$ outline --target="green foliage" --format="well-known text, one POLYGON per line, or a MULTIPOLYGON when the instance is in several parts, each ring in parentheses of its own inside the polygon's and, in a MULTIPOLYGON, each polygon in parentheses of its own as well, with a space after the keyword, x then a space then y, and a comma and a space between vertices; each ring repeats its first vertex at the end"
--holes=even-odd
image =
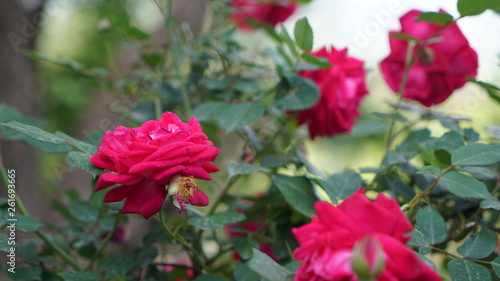
POLYGON ((440 243, 446 240, 448 234, 445 222, 442 216, 435 210, 431 206, 427 206, 419 210, 416 217, 416 221, 418 230, 422 233, 425 238, 425 241, 428 241, 431 245, 440 243))
POLYGON ((250 268, 257 273, 266 280, 271 281, 291 281, 293 276, 291 272, 287 269, 281 266, 274 261, 268 256, 257 249, 253 249, 253 256, 250 260, 248 264, 250 268))
POLYGON ((457 8, 460 13, 462 17, 465 16, 471 16, 478 15, 484 12, 485 10, 490 9, 500 9, 500 3, 496 0, 458 0, 457 4, 457 8))
POLYGON ((245 215, 234 211, 225 211, 227 212, 216 213, 208 217, 200 218, 191 218, 188 222, 188 224, 198 227, 205 230, 212 230, 217 229, 225 225, 242 221, 246 218, 245 215))
POLYGON ((65 281, 96 281, 101 280, 101 278, 96 272, 90 271, 85 271, 79 272, 71 270, 66 270, 58 274, 65 281))
POLYGON ((462 246, 458 247, 458 252, 465 257, 475 259, 480 259, 488 257, 494 250, 497 245, 498 239, 497 235, 492 231, 486 228, 482 228, 480 232, 469 235, 467 239, 462 246))
POLYGON ((278 175, 273 176, 273 182, 282 194, 286 201, 295 209, 304 215, 308 217, 312 216, 314 213, 314 203, 316 200, 311 183, 306 177, 292 177, 278 174, 278 175))
POLYGON ((266 169, 262 167, 255 166, 247 163, 232 163, 227 166, 227 170, 229 174, 229 177, 233 177, 237 175, 244 175, 251 174, 253 173, 266 171, 266 169))
POLYGON ((329 177, 327 181, 328 183, 325 188, 332 201, 337 201, 337 199, 344 199, 362 187, 363 183, 361 178, 356 172, 352 171, 346 171, 341 173, 335 174, 329 177))
POLYGON ((308 18, 301 18, 296 22, 294 30, 294 35, 298 46, 303 50, 308 51, 312 49, 313 45, 313 31, 307 19, 308 18))
POLYGON ((450 172, 441 177, 440 181, 447 189, 447 190, 456 195, 461 197, 468 198, 487 199, 491 196, 488 191, 485 185, 481 182, 471 177, 461 173, 457 172, 450 172))
POLYGON ((491 280, 491 276, 487 268, 471 261, 465 260, 453 260, 448 263, 448 268, 450 272, 453 281, 486 281, 491 280))
POLYGON ((455 165, 487 165, 494 164, 500 161, 500 145, 496 145, 482 144, 478 143, 476 144, 470 144, 462 147, 456 150, 452 155, 452 163, 455 165))
POLYGON ((446 13, 440 12, 425 12, 420 14, 416 21, 424 21, 441 25, 444 25, 449 24, 453 22, 453 17, 450 15, 446 13))
POLYGON ((319 90, 316 84, 311 81, 312 80, 302 78, 297 75, 291 74, 286 77, 287 82, 291 85, 291 93, 276 102, 276 105, 283 110, 300 110, 309 108, 313 106, 319 100, 320 96, 319 90))

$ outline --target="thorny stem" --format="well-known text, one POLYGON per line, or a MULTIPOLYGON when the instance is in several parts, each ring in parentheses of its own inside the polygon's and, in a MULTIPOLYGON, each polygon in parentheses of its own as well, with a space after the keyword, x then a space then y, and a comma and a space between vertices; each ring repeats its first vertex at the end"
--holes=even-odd
MULTIPOLYGON (((64 250, 52 241, 44 232, 38 230, 33 232, 39 237, 59 255, 59 256, 76 270, 80 271, 80 268, 69 254, 64 250)), ((6 171, 2 161, 1 154, 0 156, 0 176, 4 184, 6 189, 8 190, 8 186, 11 185, 6 171)), ((16 195, 15 198, 16 206, 22 215, 30 217, 29 213, 25 207, 19 195, 16 195)))
POLYGON ((186 249, 192 253, 194 260, 195 270, 197 266, 201 266, 201 267, 206 273, 210 271, 209 270, 198 252, 182 237, 177 234, 174 234, 168 227, 165 221, 164 214, 163 210, 160 210, 159 214, 159 218, 158 218, 161 224, 169 236, 179 243, 186 249))

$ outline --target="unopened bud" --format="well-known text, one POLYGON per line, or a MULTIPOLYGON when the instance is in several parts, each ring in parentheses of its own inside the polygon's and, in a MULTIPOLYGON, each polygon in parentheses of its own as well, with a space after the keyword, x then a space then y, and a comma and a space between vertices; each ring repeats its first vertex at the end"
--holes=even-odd
POLYGON ((375 280, 376 277, 380 275, 385 267, 385 258, 383 249, 379 242, 373 237, 366 236, 361 240, 354 246, 351 258, 351 265, 353 270, 358 276, 362 280, 375 280))

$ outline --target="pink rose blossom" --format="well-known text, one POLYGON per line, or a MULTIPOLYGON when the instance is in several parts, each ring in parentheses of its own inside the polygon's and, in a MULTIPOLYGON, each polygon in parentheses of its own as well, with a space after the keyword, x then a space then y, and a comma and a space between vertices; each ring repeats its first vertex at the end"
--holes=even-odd
POLYGON ((345 132, 349 132, 359 114, 358 108, 363 98, 368 92, 365 82, 365 78, 366 72, 363 68, 363 61, 347 56, 347 48, 339 51, 332 47, 328 49, 324 47, 318 51, 311 54, 319 58, 325 58, 333 65, 325 69, 301 71, 301 76, 313 80, 318 86, 321 95, 319 101, 311 108, 297 112, 297 117, 299 124, 307 123, 308 125, 310 136, 313 139, 318 136, 331 136, 345 132))
POLYGON ((385 267, 376 280, 381 281, 393 281, 397 280, 414 281, 440 281, 441 277, 419 259, 416 254, 406 247, 405 243, 410 239, 406 234, 414 228, 401 211, 397 202, 380 193, 375 201, 371 201, 363 194, 365 190, 361 189, 347 198, 339 206, 334 206, 326 202, 316 202, 315 207, 317 217, 313 217, 311 223, 292 230, 299 243, 299 247, 293 252, 295 259, 303 262, 297 270, 294 281, 355 281, 359 279, 351 266, 351 261, 354 246, 364 239, 375 239, 381 246, 385 260, 385 267))
POLYGON ((383 77, 391 89, 395 92, 399 92, 405 65, 407 51, 409 44, 406 40, 393 37, 393 34, 400 33, 414 37, 420 40, 412 54, 414 61, 410 69, 403 96, 408 99, 417 101, 428 107, 443 102, 452 94, 454 90, 462 87, 467 81, 467 76, 475 77, 477 73, 478 59, 476 52, 472 49, 456 23, 446 26, 441 32, 442 26, 422 21, 414 21, 422 11, 412 10, 400 18, 401 30, 397 32, 390 32, 389 40, 391 49, 391 53, 380 64, 383 77), (437 36, 437 40, 428 40, 437 36))
POLYGON ((137 128, 128 128, 120 126, 113 131, 106 132, 102 140, 102 145, 98 147, 99 152, 93 156, 90 160, 95 166, 111 171, 102 174, 98 180, 95 191, 107 188, 116 184, 117 186, 109 190, 104 197, 104 202, 117 202, 125 200, 121 213, 139 213, 147 219, 160 210, 167 195, 166 185, 170 185, 167 192, 175 198, 174 202, 182 209, 186 203, 205 207, 208 203, 208 198, 196 185, 195 178, 205 180, 211 180, 210 173, 220 170, 210 162, 214 161, 219 152, 207 138, 197 120, 193 116, 188 123, 184 123, 173 113, 167 112, 162 115, 162 119, 148 121, 137 128))

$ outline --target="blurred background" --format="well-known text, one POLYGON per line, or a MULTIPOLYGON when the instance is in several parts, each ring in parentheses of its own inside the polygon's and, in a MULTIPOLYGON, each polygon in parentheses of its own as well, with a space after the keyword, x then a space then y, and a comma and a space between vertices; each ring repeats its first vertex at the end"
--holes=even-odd
MULTIPOLYGON (((160 48, 165 44, 164 19, 159 8, 160 4, 152 0, 46 0, 7 0, 0 3, 0 101, 16 108, 29 117, 42 118, 48 131, 59 130, 78 139, 90 134, 89 142, 100 143, 99 133, 92 139, 92 131, 101 132, 112 129, 130 117, 137 120, 149 118, 136 109, 141 106, 126 96, 112 94, 106 81, 99 78, 110 74, 118 85, 122 78, 129 77, 142 50, 160 48), (36 50, 27 53, 23 50, 36 50)), ((351 56, 364 60, 369 73, 367 78, 370 93, 362 104, 363 118, 376 111, 383 112, 390 111, 386 101, 395 101, 395 96, 383 82, 377 64, 389 53, 388 31, 399 29, 399 17, 412 9, 436 11, 443 9, 457 18, 456 0, 425 0, 421 1, 387 0, 314 0, 304 5, 285 23, 285 28, 292 30, 296 19, 307 16, 313 28, 315 49, 329 44, 339 48, 347 47, 351 56)), ((10 142, 1 144, 5 167, 17 169, 20 196, 30 203, 27 208, 42 215, 51 208, 46 200, 57 186, 78 188, 85 199, 90 193, 91 176, 81 171, 74 171, 57 155, 44 155, 22 143, 10 142)), ((310 160, 328 174, 342 171, 348 168, 373 167, 379 164, 385 148, 385 137, 383 133, 366 135, 363 131, 355 129, 352 134, 306 141, 305 149, 310 160)), ((461 29, 479 55, 480 67, 477 79, 500 86, 500 28, 500 15, 488 11, 478 16, 468 17, 458 22, 461 29)), ((481 133, 488 124, 500 125, 500 110, 479 87, 469 84, 455 92, 450 99, 435 108, 449 114, 471 118, 470 125, 481 133)), ((203 28, 208 5, 206 0, 174 0, 173 15, 194 35, 203 28)), ((237 32, 233 36, 246 47, 246 55, 250 57, 261 52, 273 42, 261 32, 237 32)), ((233 150, 223 152, 226 156, 236 152, 240 147, 234 146, 233 150)), ((234 136, 228 136, 224 140, 228 143, 234 140, 234 136)), ((123 79, 123 87, 131 86, 123 79)), ((380 124, 381 133, 387 124, 380 124)), ((436 135, 443 134, 438 130, 433 130, 436 135)), ((128 89, 132 92, 142 89, 128 89)))

